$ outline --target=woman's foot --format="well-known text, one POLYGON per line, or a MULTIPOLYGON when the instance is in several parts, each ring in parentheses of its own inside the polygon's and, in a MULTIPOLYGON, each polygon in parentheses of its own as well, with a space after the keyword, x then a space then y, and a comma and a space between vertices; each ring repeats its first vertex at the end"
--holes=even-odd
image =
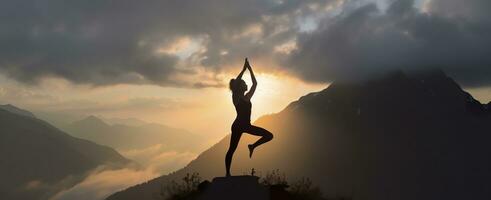
POLYGON ((254 146, 251 144, 248 145, 249 152, 249 156, 251 159, 254 150, 254 146))
POLYGON ((231 177, 231 175, 228 171, 226 174, 226 177, 231 177))

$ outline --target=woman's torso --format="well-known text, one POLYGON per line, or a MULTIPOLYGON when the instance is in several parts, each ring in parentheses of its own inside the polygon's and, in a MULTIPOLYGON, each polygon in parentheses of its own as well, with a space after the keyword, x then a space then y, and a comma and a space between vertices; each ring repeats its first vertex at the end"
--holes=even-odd
POLYGON ((236 111, 237 115, 235 120, 234 123, 245 123, 249 124, 250 122, 251 111, 252 105, 250 101, 242 97, 235 97, 234 95, 234 104, 236 111))

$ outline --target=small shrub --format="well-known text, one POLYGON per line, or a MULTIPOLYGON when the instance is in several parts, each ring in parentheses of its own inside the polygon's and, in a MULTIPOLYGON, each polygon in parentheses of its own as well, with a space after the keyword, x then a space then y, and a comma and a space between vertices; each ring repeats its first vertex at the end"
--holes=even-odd
POLYGON ((270 190, 271 199, 274 200, 278 199, 285 200, 347 200, 350 198, 324 198, 320 188, 313 185, 313 182, 308 178, 302 178, 296 181, 291 184, 288 183, 285 173, 282 173, 277 169, 266 173, 266 175, 260 179, 260 183, 266 187, 270 190))
POLYGON ((301 178, 301 179, 293 183, 289 189, 290 194, 292 195, 293 199, 303 199, 316 200, 320 200, 324 199, 320 190, 318 187, 314 187, 311 180, 308 178, 301 178))
POLYGON ((279 169, 277 169, 267 173, 265 177, 262 177, 260 182, 261 184, 266 186, 281 185, 288 185, 288 183, 286 179, 286 175, 283 173, 282 175, 279 171, 279 169))
POLYGON ((162 199, 173 200, 185 200, 192 199, 197 195, 198 187, 201 181, 201 176, 200 178, 199 173, 193 173, 191 174, 187 173, 185 177, 183 177, 181 182, 177 182, 173 180, 168 184, 164 187, 162 187, 161 192, 162 199))

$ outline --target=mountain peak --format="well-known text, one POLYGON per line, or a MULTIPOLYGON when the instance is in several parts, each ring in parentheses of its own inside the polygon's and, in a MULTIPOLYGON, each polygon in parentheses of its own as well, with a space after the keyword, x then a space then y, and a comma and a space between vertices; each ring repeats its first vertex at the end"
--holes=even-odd
POLYGON ((81 126, 86 127, 84 126, 95 127, 108 127, 110 126, 101 119, 93 115, 91 115, 81 120, 73 122, 72 125, 77 126, 81 126))
POLYGON ((449 77, 441 70, 435 69, 436 70, 416 71, 411 71, 407 72, 400 70, 387 73, 371 79, 367 79, 354 82, 338 81, 334 82, 327 88, 319 92, 308 94, 290 105, 287 110, 299 107, 305 107, 309 110, 309 106, 313 112, 320 112, 323 110, 357 110, 365 105, 376 105, 379 110, 400 110, 412 105, 415 109, 430 110, 438 109, 448 113, 465 112, 470 112, 480 114, 485 114, 490 113, 487 105, 483 105, 460 87, 453 79, 449 77), (335 104, 337 108, 330 106, 335 104))
POLYGON ((101 122, 103 121, 99 118, 93 115, 90 115, 83 120, 101 121, 101 122))
POLYGON ((118 125, 116 124, 130 126, 134 127, 141 126, 148 124, 148 122, 142 120, 134 117, 124 118, 119 118, 115 117, 109 118, 101 117, 101 119, 109 124, 114 125, 118 125))

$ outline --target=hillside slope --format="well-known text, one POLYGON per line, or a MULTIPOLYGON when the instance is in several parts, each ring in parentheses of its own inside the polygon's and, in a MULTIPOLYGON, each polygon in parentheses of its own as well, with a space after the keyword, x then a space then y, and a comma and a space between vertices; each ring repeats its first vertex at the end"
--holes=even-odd
POLYGON ((2 109, 10 112, 16 114, 29 117, 36 118, 34 114, 26 110, 18 108, 13 105, 9 104, 4 104, 6 105, 0 105, 0 109, 2 109))
POLYGON ((110 167, 119 167, 131 162, 109 147, 98 145, 92 142, 72 137, 41 120, 31 117, 17 114, 1 109, 0 110, 0 178, 0 199, 45 199, 55 192, 65 187, 70 187, 83 179, 87 172, 101 165, 106 165, 110 167))

